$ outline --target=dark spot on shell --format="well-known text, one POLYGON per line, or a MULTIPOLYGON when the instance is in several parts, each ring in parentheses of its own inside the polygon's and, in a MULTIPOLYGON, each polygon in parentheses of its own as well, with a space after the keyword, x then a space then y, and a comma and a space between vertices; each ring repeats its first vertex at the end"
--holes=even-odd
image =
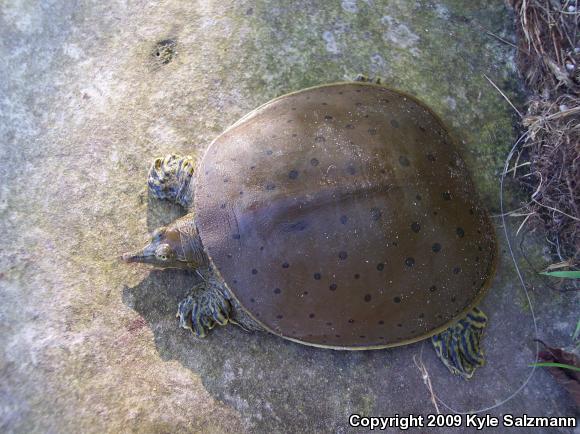
POLYGON ((428 160, 429 161, 434 162, 436 161, 436 157, 433 154, 429 153, 426 156, 426 157, 428 160))
POLYGON ((405 259, 405 264, 409 267, 413 267, 415 265, 415 261, 414 258, 410 257, 409 257, 405 259))
POLYGON ((384 320, 379 320, 378 323, 379 325, 383 325, 384 324, 384 320))
POLYGON ((276 294, 280 294, 281 293, 281 289, 280 288, 276 288, 272 291, 276 294))
POLYGON ((266 153, 268 155, 272 155, 273 153, 273 151, 271 150, 267 150, 266 153))
POLYGON ((260 251, 263 251, 264 250, 264 246, 261 246, 260 249, 260 251))
POLYGON ((256 269, 252 269, 251 273, 254 275, 256 275, 258 272, 258 270, 256 269))
POLYGON ((308 291, 304 291, 302 295, 306 296, 307 295, 309 294, 308 291))
POLYGON ((422 196, 418 194, 416 196, 416 200, 420 201, 422 200, 422 196))
POLYGON ((256 300, 254 298, 250 298, 250 300, 253 304, 256 300))
POLYGON ((241 238, 240 234, 234 234, 233 233, 232 238, 237 240, 241 238))
POLYGON ((319 165, 319 160, 315 158, 313 158, 310 160, 310 164, 315 167, 319 165))
POLYGON ((350 124, 348 124, 344 127, 347 129, 354 129, 354 125, 350 124))
POLYGON ((474 210, 472 207, 469 211, 470 214, 473 215, 474 215, 474 210))
POLYGON ((436 285, 432 285, 429 289, 432 293, 433 292, 437 291, 437 287, 436 285))
POLYGON ((309 318, 314 318, 315 316, 315 314, 314 313, 310 313, 309 316, 309 318))
POLYGON ((399 163, 402 165, 400 166, 408 167, 410 164, 410 162, 406 156, 400 156, 399 159, 399 163))
POLYGON ((418 222, 414 222, 411 224, 411 228, 413 232, 418 233, 420 231, 421 227, 419 223, 418 222))
POLYGON ((401 298, 398 296, 397 296, 393 298, 393 300, 395 303, 399 303, 401 302, 401 298))
POLYGON ((453 274, 459 274, 461 272, 461 268, 459 267, 454 267, 453 270, 453 274))
POLYGON ((223 181, 224 183, 228 183, 229 181, 229 179, 228 178, 224 178, 223 181))
POLYGON ((305 220, 301 220, 293 223, 287 223, 283 224, 281 228, 282 232, 289 233, 301 231, 305 230, 308 226, 308 224, 305 220))
POLYGON ((452 197, 450 192, 448 191, 446 191, 441 194, 441 195, 443 199, 444 200, 448 201, 451 200, 452 197))
POLYGON ((349 323, 351 324, 355 322, 354 319, 349 319, 348 322, 349 323))
POLYGON ((366 302, 370 302, 372 298, 370 294, 366 294, 364 297, 364 301, 366 302))
POLYGON ((356 169, 353 165, 349 165, 347 168, 347 172, 351 175, 355 175, 356 173, 356 169))
POLYGON ((325 106, 328 105, 328 104, 329 103, 325 102, 320 103, 325 106))
POLYGON ((333 117, 329 115, 326 115, 325 117, 325 121, 326 120, 328 121, 333 119, 333 117))
POLYGON ((360 274, 357 273, 353 275, 354 279, 359 279, 360 278, 360 274))
POLYGON ((340 338, 342 336, 338 334, 335 335, 336 338, 340 338))
POLYGON ((277 318, 278 319, 282 319, 283 317, 283 315, 277 315, 276 319, 277 318))
POLYGON ((257 167, 255 166, 251 166, 250 169, 253 170, 257 167))
POLYGON ((382 271, 384 270, 385 264, 383 263, 378 263, 376 267, 378 271, 382 271))
POLYGON ((456 233, 458 237, 463 238, 465 234, 465 232, 463 228, 459 227, 456 229, 456 233))
POLYGON ((228 253, 227 256, 228 258, 232 258, 234 256, 230 253, 228 253))
POLYGON ((295 179, 297 178, 299 174, 298 171, 294 170, 291 170, 288 175, 289 178, 291 179, 295 179))
POLYGON ((314 275, 313 276, 315 280, 320 280, 321 278, 321 274, 319 273, 314 273, 314 275))
POLYGON ((365 339, 367 337, 364 335, 359 335, 359 338, 365 339))
POLYGON ((432 251, 436 253, 440 251, 442 247, 440 243, 434 243, 432 246, 432 251))
POLYGON ((456 296, 452 296, 451 298, 451 302, 455 302, 456 300, 456 296))
POLYGON ((221 209, 225 209, 226 208, 226 204, 221 204, 220 207, 221 209))
POLYGON ((332 326, 332 322, 327 322, 326 325, 328 326, 332 326))
POLYGON ((282 264, 282 268, 286 268, 285 269, 289 268, 289 263, 285 262, 283 263, 282 264))
POLYGON ((369 128, 368 131, 369 134, 372 135, 376 135, 377 133, 377 129, 373 128, 369 128))
POLYGON ((399 122, 396 120, 394 119, 390 121, 391 126, 394 128, 399 128, 400 126, 399 122))
POLYGON ((371 217, 373 221, 377 221, 381 219, 382 215, 382 211, 378 208, 374 207, 370 209, 371 217))
POLYGON ((418 318, 424 318, 425 314, 424 313, 420 313, 418 316, 418 318))
POLYGON ((335 291, 337 289, 337 285, 336 283, 332 283, 329 287, 329 288, 331 291, 335 291))
POLYGON ((287 122, 287 123, 291 123, 294 121, 292 119, 288 119, 287 122))
POLYGON ((399 324, 398 322, 397 327, 402 327, 403 326, 400 322, 399 324))
POLYGON ((342 215, 340 218, 340 222, 344 225, 348 222, 348 217, 346 215, 342 215))
POLYGON ((324 143, 325 141, 325 137, 321 136, 317 136, 315 139, 315 143, 324 143))
POLYGON ((243 195, 244 193, 245 192, 241 191, 240 190, 239 195, 243 195))
POLYGON ((348 255, 346 251, 340 251, 338 255, 339 259, 343 260, 347 259, 348 255))

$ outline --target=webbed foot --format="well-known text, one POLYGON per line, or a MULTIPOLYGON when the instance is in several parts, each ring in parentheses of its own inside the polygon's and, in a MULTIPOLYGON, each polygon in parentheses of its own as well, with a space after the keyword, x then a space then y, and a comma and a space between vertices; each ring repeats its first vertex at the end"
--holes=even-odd
POLYGON ((181 327, 192 331, 197 337, 202 338, 206 336, 208 331, 212 329, 217 325, 225 326, 229 322, 232 311, 230 302, 224 298, 221 294, 215 291, 205 289, 200 291, 195 292, 179 303, 178 311, 176 315, 179 319, 181 327))
POLYGON ((190 156, 181 156, 170 154, 169 155, 155 159, 149 172, 148 179, 148 186, 151 193, 156 199, 165 199, 176 203, 186 208, 190 206, 193 198, 190 184, 195 168, 195 160, 190 156))
POLYGON ((439 358, 452 373, 461 375, 465 379, 471 378, 476 368, 482 366, 485 362, 483 352, 480 347, 480 341, 487 323, 487 317, 481 310, 476 307, 463 318, 441 333, 432 337, 432 343, 439 358))

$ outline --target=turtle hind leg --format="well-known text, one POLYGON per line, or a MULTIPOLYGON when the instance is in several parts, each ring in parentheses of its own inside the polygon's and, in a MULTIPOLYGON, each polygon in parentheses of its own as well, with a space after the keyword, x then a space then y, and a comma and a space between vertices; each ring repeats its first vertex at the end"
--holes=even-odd
POLYGON ((483 352, 480 347, 480 341, 487 323, 487 317, 481 310, 475 308, 463 318, 441 333, 432 337, 431 340, 437 354, 440 359, 453 374, 458 374, 467 379, 471 378, 476 368, 484 365, 484 359, 483 352))
POLYGON ((173 154, 155 159, 150 169, 148 177, 148 184, 149 190, 154 197, 158 199, 165 199, 176 203, 186 208, 191 205, 193 198, 193 189, 190 184, 192 179, 195 167, 195 160, 190 156, 181 156, 173 154))
POLYGON ((181 327, 192 331, 197 337, 202 338, 207 336, 208 331, 212 329, 217 325, 223 326, 229 323, 232 312, 232 307, 230 303, 219 291, 203 282, 195 286, 190 295, 180 302, 176 316, 179 318, 181 327))
POLYGON ((354 78, 353 81, 358 82, 368 83, 380 85, 385 81, 380 78, 381 77, 376 77, 372 78, 366 75, 358 73, 354 78))

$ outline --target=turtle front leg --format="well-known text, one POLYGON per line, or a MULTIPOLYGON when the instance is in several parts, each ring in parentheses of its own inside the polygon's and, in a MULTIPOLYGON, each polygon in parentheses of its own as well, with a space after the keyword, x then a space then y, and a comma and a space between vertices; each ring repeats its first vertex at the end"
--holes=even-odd
POLYGON ((181 327, 192 331, 197 337, 202 338, 207 336, 207 332, 212 329, 217 325, 224 326, 229 322, 232 314, 232 307, 229 301, 217 290, 206 283, 206 281, 194 286, 191 294, 179 303, 178 311, 176 315, 179 319, 181 327))
POLYGON ((192 182, 195 165, 195 160, 190 156, 181 156, 173 154, 155 159, 149 172, 148 179, 148 184, 149 190, 154 197, 158 199, 165 199, 178 204, 188 209, 193 202, 193 187, 192 182))

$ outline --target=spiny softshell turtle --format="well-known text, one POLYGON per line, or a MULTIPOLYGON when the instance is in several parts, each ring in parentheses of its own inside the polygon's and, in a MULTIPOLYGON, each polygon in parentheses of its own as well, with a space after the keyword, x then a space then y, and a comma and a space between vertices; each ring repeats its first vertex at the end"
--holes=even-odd
POLYGON ((478 343, 487 318, 476 307, 493 274, 496 252, 495 233, 484 209, 478 204, 471 179, 448 131, 436 115, 414 97, 389 88, 366 82, 345 82, 315 87, 278 97, 246 115, 213 141, 196 169, 193 158, 172 155, 154 160, 147 183, 153 196, 180 204, 190 212, 170 225, 156 230, 149 245, 136 253, 122 255, 125 261, 196 270, 203 280, 177 308, 181 326, 202 337, 215 326, 232 322, 250 330, 264 330, 305 345, 352 350, 387 348, 432 337, 438 354, 451 371, 467 377, 484 361, 478 343))

